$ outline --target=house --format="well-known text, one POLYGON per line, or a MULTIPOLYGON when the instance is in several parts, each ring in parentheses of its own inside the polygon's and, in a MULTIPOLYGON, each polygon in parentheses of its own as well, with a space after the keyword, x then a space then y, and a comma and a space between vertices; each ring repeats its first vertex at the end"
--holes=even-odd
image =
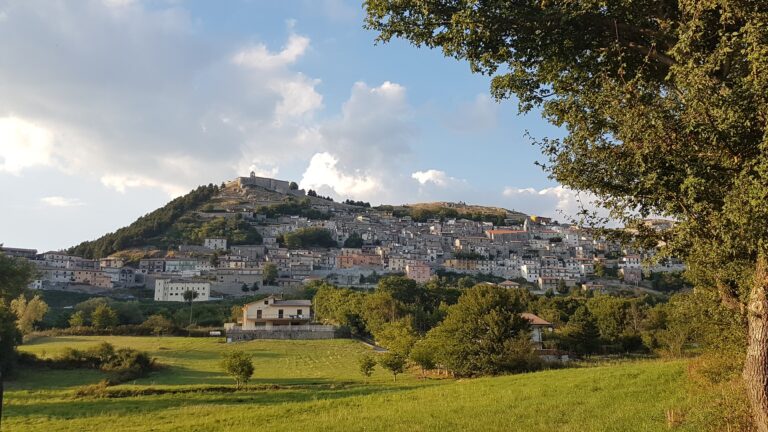
POLYGON ((198 296, 193 301, 197 302, 204 301, 208 301, 210 297, 210 282, 181 279, 157 279, 155 283, 155 290, 154 301, 166 301, 185 302, 184 293, 188 291, 192 291, 197 292, 198 296))
POLYGON ((509 289, 512 288, 519 288, 520 284, 516 282, 508 280, 506 280, 498 284, 498 286, 509 289))
POLYGON ((203 246, 208 249, 215 250, 227 250, 227 238, 205 238, 203 246))
POLYGON ((542 344, 543 338, 543 334, 545 331, 550 332, 554 330, 554 325, 551 323, 534 314, 530 313, 522 313, 521 316, 529 321, 531 328, 531 338, 532 342, 540 348, 542 344))
POLYGON ((242 330, 253 330, 259 328, 265 328, 267 329, 282 326, 303 325, 310 323, 312 319, 312 304, 311 300, 283 300, 273 295, 263 299, 249 303, 243 306, 242 330))
POLYGON ((423 263, 414 262, 406 265, 406 276, 410 279, 414 280, 418 283, 425 283, 429 281, 431 277, 431 270, 429 266, 423 263))

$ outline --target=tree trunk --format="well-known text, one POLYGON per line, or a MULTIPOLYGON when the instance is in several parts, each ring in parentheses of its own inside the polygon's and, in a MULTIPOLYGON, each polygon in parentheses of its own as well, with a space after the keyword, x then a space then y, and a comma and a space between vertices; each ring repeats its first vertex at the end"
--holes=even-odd
POLYGON ((3 381, 2 366, 0 366, 0 430, 2 430, 2 421, 3 401, 4 385, 3 381))
POLYGON ((748 396, 752 409, 754 423, 758 432, 768 432, 768 264, 765 258, 761 257, 758 262, 755 277, 755 282, 752 288, 747 306, 748 334, 748 343, 743 375, 748 396))

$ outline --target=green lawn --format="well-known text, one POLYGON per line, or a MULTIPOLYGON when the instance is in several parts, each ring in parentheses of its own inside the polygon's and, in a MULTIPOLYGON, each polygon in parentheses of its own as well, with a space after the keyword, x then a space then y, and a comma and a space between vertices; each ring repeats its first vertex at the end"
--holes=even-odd
POLYGON ((203 389, 207 386, 229 385, 231 381, 218 371, 217 363, 222 350, 243 349, 253 353, 256 369, 254 384, 278 384, 280 388, 233 392, 197 392, 105 399, 73 397, 73 387, 99 381, 100 373, 89 371, 33 371, 8 384, 3 431, 227 431, 231 430, 390 431, 666 431, 665 410, 685 407, 684 362, 646 361, 590 368, 568 369, 493 378, 454 380, 420 380, 408 373, 395 382, 380 369, 366 382, 357 371, 357 359, 369 350, 351 340, 307 341, 256 341, 228 346, 212 339, 116 337, 61 337, 39 339, 21 349, 50 356, 66 347, 88 347, 105 339, 117 346, 127 346, 151 352, 165 367, 151 376, 119 387, 128 388, 203 389))

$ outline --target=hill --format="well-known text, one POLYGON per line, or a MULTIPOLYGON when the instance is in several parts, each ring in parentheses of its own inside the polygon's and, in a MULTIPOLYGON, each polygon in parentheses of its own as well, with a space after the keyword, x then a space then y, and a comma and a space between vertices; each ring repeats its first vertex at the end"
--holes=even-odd
MULTIPOLYGON (((334 214, 349 214, 373 212, 383 212, 399 217, 410 216, 414 221, 423 222, 432 219, 463 218, 503 225, 508 221, 521 222, 526 218, 525 214, 500 208, 443 202, 411 204, 399 206, 384 205, 372 208, 368 203, 351 201, 335 202, 330 198, 318 196, 312 190, 306 195, 301 190, 276 190, 257 184, 246 184, 237 179, 219 186, 211 184, 198 187, 185 195, 174 199, 164 206, 141 217, 129 225, 91 241, 85 241, 69 249, 69 253, 87 258, 101 258, 123 251, 132 250, 123 254, 134 260, 168 250, 184 244, 199 245, 207 237, 226 237, 229 245, 246 244, 260 244, 263 238, 255 227, 258 223, 252 218, 255 213, 271 219, 283 215, 295 215, 317 220, 329 219, 334 214)), ((258 178, 268 184, 274 182, 289 183, 258 178)))
MULTIPOLYGON (((225 345, 213 339, 164 337, 62 337, 36 339, 20 349, 52 357, 68 347, 80 349, 105 340, 118 347, 127 346, 150 352, 164 367, 150 376, 112 388, 125 394, 111 397, 73 397, 73 390, 81 385, 95 383, 103 377, 97 371, 45 370, 20 374, 19 380, 9 382, 5 423, 10 430, 41 431, 134 431, 141 430, 172 431, 279 430, 291 425, 306 431, 441 431, 452 430, 479 431, 668 431, 665 413, 670 410, 686 411, 685 362, 647 361, 623 363, 597 367, 555 370, 528 374, 474 379, 419 379, 417 370, 400 376, 396 382, 379 367, 369 380, 358 373, 357 358, 371 351, 354 340, 294 341, 265 340, 225 345), (218 364, 221 352, 233 349, 243 350, 253 355, 255 371, 251 389, 233 392, 231 379, 221 373, 218 364)), ((674 430, 698 430, 695 425, 682 424, 674 430)))

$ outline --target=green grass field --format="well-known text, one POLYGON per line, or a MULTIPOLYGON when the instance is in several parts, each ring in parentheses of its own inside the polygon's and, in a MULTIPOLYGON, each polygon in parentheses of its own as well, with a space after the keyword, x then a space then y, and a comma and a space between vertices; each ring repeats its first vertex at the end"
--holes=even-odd
POLYGON ((667 431, 665 410, 685 408, 684 362, 645 361, 598 367, 556 370, 522 375, 460 380, 419 380, 416 374, 404 374, 395 382, 380 369, 367 381, 357 371, 357 359, 369 349, 352 340, 300 341, 257 341, 227 345, 213 339, 113 337, 61 337, 38 339, 20 349, 50 357, 66 347, 84 348, 105 340, 119 347, 126 346, 150 352, 165 367, 148 377, 116 387, 126 389, 153 388, 186 392, 117 398, 75 398, 73 390, 78 386, 97 382, 103 375, 94 371, 27 371, 7 385, 3 431, 221 431, 238 430, 261 431, 293 430, 314 431, 619 431, 667 431), (255 389, 236 392, 205 392, 207 386, 231 385, 231 380, 217 369, 221 351, 240 348, 253 354, 256 371, 252 383, 260 385, 255 389), (263 384, 275 384, 275 388, 265 389, 263 384))

